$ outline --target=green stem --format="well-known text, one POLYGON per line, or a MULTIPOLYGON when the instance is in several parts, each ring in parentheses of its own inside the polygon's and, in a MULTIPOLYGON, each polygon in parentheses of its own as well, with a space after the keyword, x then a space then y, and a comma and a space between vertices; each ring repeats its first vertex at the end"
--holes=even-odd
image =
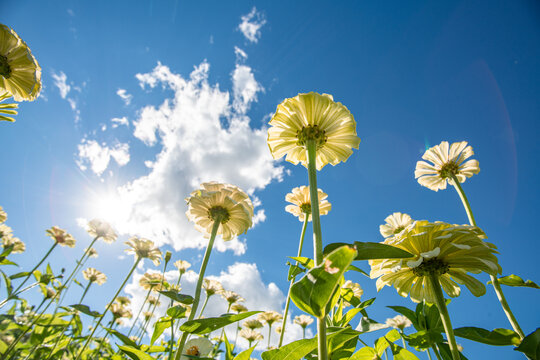
MULTIPOLYGON (((434 345, 436 344, 431 345, 432 348, 434 353, 438 360, 443 360, 436 346, 434 345)), ((429 355, 429 349, 427 349, 428 353, 428 355, 430 358, 431 360, 431 357, 429 355)))
POLYGON ((0 303, 0 308, 1 308, 10 300, 14 298, 19 294, 18 292, 26 282, 33 273, 45 260, 50 254, 53 250, 58 244, 56 241, 40 261, 34 267, 28 274, 15 290, 4 300, 0 303))
POLYGON ((427 278, 430 286, 434 292, 436 305, 439 310, 444 329, 445 329, 453 360, 460 360, 460 355, 455 338, 449 315, 440 283, 436 274, 430 274, 427 278))
MULTIPOLYGON (((278 347, 279 348, 282 346, 284 337, 287 318, 291 297, 291 290, 293 283, 294 285, 295 277, 294 275, 290 282, 285 308, 283 318, 282 333, 281 331, 278 347)), ((301 256, 305 234, 309 217, 309 214, 306 213, 304 222, 302 228, 299 245, 297 254, 297 258, 301 256)), ((294 266, 298 266, 299 262, 297 260, 294 266)))
MULTIPOLYGON (((195 316, 200 299, 201 290, 204 276, 211 252, 219 226, 221 222, 221 217, 218 215, 214 221, 210 237, 200 270, 198 280, 196 287, 195 297, 194 300, 188 321, 192 321, 195 316)), ((181 339, 179 339, 178 346, 175 356, 175 360, 179 360, 182 354, 183 348, 187 339, 188 333, 183 331, 181 339)))
MULTIPOLYGON (((154 314, 159 302, 161 294, 159 291, 158 294, 157 299, 152 309, 151 314, 149 321, 145 324, 143 332, 143 337, 145 332, 146 334, 146 329, 150 322, 154 314)), ((169 262, 164 262, 164 265, 162 273, 162 277, 160 287, 163 291, 163 287, 164 275, 165 274, 168 263, 169 262)))
POLYGON ((108 303, 104 313, 103 314, 99 319, 98 323, 96 325, 93 329, 91 333, 88 337, 84 345, 81 350, 80 350, 76 359, 77 360, 79 359, 91 340, 93 335, 108 311, 112 304, 116 299, 119 294, 122 290, 133 273, 139 263, 142 259, 143 258, 138 257, 137 258, 133 266, 123 282, 117 291, 112 300, 108 303))
POLYGON ((269 328, 268 341, 267 347, 269 350, 270 346, 271 332, 271 326, 272 328, 271 324, 269 324, 269 328))
MULTIPOLYGON (((310 198, 312 215, 314 248, 314 253, 315 267, 321 264, 323 260, 322 243, 322 236, 320 220, 316 166, 316 145, 315 140, 311 139, 306 141, 308 164, 308 172, 310 191, 310 198)), ((324 315, 317 319, 318 356, 318 360, 327 360, 326 328, 325 319, 326 315, 324 315)))
POLYGON ((403 345, 403 348, 406 349, 407 349, 406 343, 405 341, 403 329, 402 331, 401 329, 400 333, 403 345))
POLYGON ((144 307, 148 299, 151 292, 151 289, 149 289, 143 302, 139 310, 137 315, 134 319, 134 321, 127 335, 129 338, 129 336, 134 328, 144 307))
MULTIPOLYGON (((490 275, 490 279, 494 289, 497 297, 500 303, 507 318, 515 332, 519 335, 520 339, 523 340, 525 335, 513 313, 508 303, 502 290, 499 282, 496 276, 490 275)), ((453 174, 451 174, 454 186, 461 199, 469 220, 470 225, 477 226, 472 211, 470 204, 464 191, 461 186, 457 177, 453 174)))

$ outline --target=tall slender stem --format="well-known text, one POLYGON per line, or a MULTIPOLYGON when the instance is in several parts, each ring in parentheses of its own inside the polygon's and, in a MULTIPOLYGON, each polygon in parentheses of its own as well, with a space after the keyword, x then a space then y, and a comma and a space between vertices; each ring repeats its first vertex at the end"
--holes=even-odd
MULTIPOLYGON (((291 297, 291 289, 294 282, 296 276, 293 276, 290 282, 283 318, 282 333, 281 331, 278 347, 279 348, 282 346, 284 337, 287 318, 291 297)), ((299 245, 297 254, 297 258, 301 256, 303 245, 305 233, 310 214, 306 213, 304 222, 302 228, 299 245)), ((298 266, 299 262, 297 260, 294 266, 298 266)))
MULTIPOLYGON (((314 248, 314 253, 315 267, 321 264, 323 260, 322 235, 320 219, 317 182, 316 163, 316 142, 312 138, 306 141, 308 164, 308 172, 310 191, 310 198, 312 215, 314 248)), ((326 314, 322 314, 324 315, 317 319, 318 356, 318 360, 327 360, 326 327, 325 321, 326 314)))
MULTIPOLYGON (((435 355, 438 360, 443 360, 435 344, 432 344, 431 346, 435 355)), ((429 349, 427 349, 428 353, 428 355, 430 358, 431 360, 431 357, 429 355, 429 349)))
POLYGON ((139 310, 137 315, 134 319, 133 323, 127 335, 129 338, 129 336, 134 328, 135 324, 136 324, 143 309, 148 299, 152 289, 149 289, 143 302, 139 310))
MULTIPOLYGON (((520 339, 523 340, 525 335, 513 313, 506 299, 499 282, 496 276, 490 275, 490 279, 494 289, 497 297, 500 303, 507 318, 515 332, 519 335, 520 339)), ((477 226, 473 214, 470 204, 457 178, 454 174, 451 174, 454 186, 461 199, 469 220, 470 225, 477 226)))
POLYGON ((428 280, 429 284, 433 291, 435 296, 435 302, 440 314, 447 337, 451 352, 453 360, 460 360, 460 355, 455 338, 449 315, 440 283, 436 274, 428 274, 428 280))
POLYGON ((112 300, 108 303, 104 313, 103 314, 99 319, 96 325, 93 329, 91 333, 88 337, 84 345, 81 350, 80 350, 76 359, 77 360, 79 359, 91 340, 96 330, 107 313, 112 304, 116 299, 119 294, 122 290, 127 282, 130 278, 139 263, 142 259, 143 258, 138 257, 137 258, 133 266, 123 282, 117 291, 112 300))
MULTIPOLYGON (((219 226, 221 222, 221 216, 218 215, 214 220, 214 223, 212 229, 211 234, 199 273, 198 282, 197 281, 195 296, 191 311, 188 320, 189 321, 193 320, 195 316, 200 299, 202 284, 207 265, 210 257, 211 252, 219 226)), ((183 348, 187 339, 188 333, 183 331, 182 336, 179 340, 178 344, 178 348, 175 355, 175 360, 179 360, 182 354, 183 348)))

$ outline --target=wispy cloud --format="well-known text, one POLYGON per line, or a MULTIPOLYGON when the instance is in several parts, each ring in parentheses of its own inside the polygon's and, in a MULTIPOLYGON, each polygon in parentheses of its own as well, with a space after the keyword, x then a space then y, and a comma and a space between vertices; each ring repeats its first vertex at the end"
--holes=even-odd
POLYGON ((78 156, 76 161, 80 169, 84 171, 90 167, 90 170, 100 177, 107 168, 112 158, 120 166, 124 166, 130 161, 129 146, 127 143, 118 143, 114 146, 110 147, 105 144, 100 144, 94 140, 83 139, 81 143, 78 146, 78 156))
POLYGON ((257 43, 261 35, 260 29, 266 23, 266 19, 264 17, 262 13, 258 12, 254 6, 250 13, 241 17, 241 22, 237 28, 242 32, 246 39, 253 43, 257 43))
POLYGON ((111 121, 113 124, 112 123, 112 128, 116 128, 119 126, 129 126, 129 123, 127 117, 123 116, 125 117, 117 118, 112 118, 111 121))
MULTIPOLYGON (((58 90, 61 98, 66 100, 69 104, 75 116, 75 122, 79 122, 81 118, 80 114, 80 110, 78 106, 77 95, 73 96, 68 95, 73 94, 74 91, 79 93, 83 92, 80 86, 74 86, 72 82, 68 83, 67 75, 62 71, 56 73, 53 71, 51 75, 54 81, 54 84, 58 90)), ((84 87, 87 83, 83 83, 82 86, 84 87)))
POLYGON ((52 72, 52 76, 54 80, 54 85, 58 88, 60 95, 63 99, 67 99, 66 98, 69 93, 71 89, 71 87, 67 82, 67 76, 64 72, 60 71, 58 74, 54 72, 52 72))
POLYGON ((130 105, 131 101, 133 97, 132 95, 128 94, 126 90, 124 89, 119 88, 116 93, 120 98, 124 101, 125 105, 130 105))

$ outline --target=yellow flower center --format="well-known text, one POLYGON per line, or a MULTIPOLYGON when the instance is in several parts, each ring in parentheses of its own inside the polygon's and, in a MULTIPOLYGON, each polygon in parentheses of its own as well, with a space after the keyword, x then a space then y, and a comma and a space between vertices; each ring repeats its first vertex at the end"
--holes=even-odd
POLYGON ((439 174, 442 179, 451 178, 452 173, 454 175, 458 174, 459 168, 459 167, 455 162, 451 161, 443 165, 441 169, 439 170, 439 174))
POLYGON ((0 55, 0 75, 4 77, 5 78, 9 78, 12 72, 10 67, 8 61, 7 57, 0 55))
POLYGON ((211 220, 215 221, 218 217, 221 219, 221 223, 224 224, 230 219, 230 215, 228 210, 220 206, 215 206, 211 208, 210 208, 208 212, 208 215, 211 220))
POLYGON ((197 346, 191 346, 186 352, 187 355, 198 356, 201 354, 197 346))
POLYGON ((318 125, 310 125, 297 131, 297 139, 298 137, 297 145, 305 146, 308 140, 314 140, 318 149, 327 142, 327 136, 325 135, 325 131, 319 128, 318 125))
POLYGON ((449 265, 437 258, 433 258, 428 260, 423 261, 419 266, 413 268, 413 272, 416 276, 421 277, 431 275, 431 274, 442 275, 449 271, 449 265))
POLYGON ((309 203, 305 203, 300 205, 300 208, 302 212, 307 214, 311 214, 311 204, 309 203))

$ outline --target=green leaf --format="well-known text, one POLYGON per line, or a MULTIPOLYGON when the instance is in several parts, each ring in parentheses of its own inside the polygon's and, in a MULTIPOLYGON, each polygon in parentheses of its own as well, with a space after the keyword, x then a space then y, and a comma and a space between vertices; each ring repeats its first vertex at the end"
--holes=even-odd
POLYGON ((120 350, 121 350, 131 358, 135 360, 156 360, 155 358, 136 348, 129 346, 118 346, 120 350))
POLYGON ((225 332, 223 332, 225 348, 225 360, 233 360, 233 352, 234 346, 229 343, 231 342, 229 342, 225 332))
POLYGON ((343 355, 348 354, 347 358, 351 356, 356 346, 357 339, 360 334, 361 333, 351 328, 344 328, 342 331, 342 328, 329 328, 326 330, 333 332, 340 332, 328 340, 328 352, 330 360, 339 359, 343 358, 343 355))
POLYGON ((30 274, 30 272, 21 272, 14 274, 10 276, 8 277, 13 280, 19 278, 24 277, 30 274))
POLYGON ((151 347, 160 335, 161 336, 165 329, 170 328, 172 324, 171 318, 169 317, 163 317, 154 323, 154 331, 151 338, 150 345, 151 347))
MULTIPOLYGON (((503 285, 515 287, 528 287, 538 289, 540 289, 540 286, 538 285, 534 282, 530 280, 525 281, 520 277, 516 275, 512 274, 513 275, 510 275, 498 278, 498 282, 503 285)), ((489 281, 488 284, 492 283, 493 282, 489 281)))
POLYGON ((415 333, 408 335, 404 335, 404 337, 411 346, 420 351, 430 348, 433 344, 443 342, 444 340, 440 330, 431 329, 429 330, 421 330, 415 333))
POLYGON ((1 273, 4 279, 6 286, 7 296, 8 298, 11 297, 11 296, 13 289, 11 282, 11 280, 4 272, 0 270, 1 273))
POLYGON ((478 342, 490 345, 499 346, 506 346, 510 345, 517 346, 521 343, 519 335, 515 331, 501 328, 497 328, 491 331, 482 328, 474 327, 463 327, 454 329, 454 334, 457 336, 478 342))
POLYGON ((108 332, 116 337, 126 345, 134 348, 139 349, 139 346, 132 340, 127 336, 121 333, 116 330, 108 328, 105 328, 108 332))
POLYGON ((388 325, 379 323, 376 321, 364 316, 365 317, 362 317, 359 324, 356 329, 357 330, 363 333, 371 332, 390 327, 388 325))
POLYGON ((188 295, 181 294, 171 290, 166 290, 168 291, 160 291, 158 292, 169 298, 173 300, 187 305, 192 304, 194 300, 192 296, 188 295))
MULTIPOLYGON (((298 340, 283 346, 279 349, 275 349, 264 352, 261 355, 263 360, 299 360, 317 348, 317 338, 313 337, 315 338, 298 340)), ((338 335, 347 329, 341 329, 333 333, 329 332, 327 334, 327 341, 331 340, 333 337, 338 335)))
MULTIPOLYGON (((453 360, 453 357, 451 353, 449 345, 446 343, 442 342, 437 344, 438 348, 439 348, 439 352, 443 360, 453 360)), ((469 360, 461 353, 459 354, 461 360, 469 360)))
POLYGON ((389 331, 388 330, 387 334, 379 338, 375 341, 375 349, 378 355, 378 356, 382 356, 384 352, 393 342, 397 340, 401 337, 397 331, 397 330, 393 329, 389 331))
POLYGON ((73 304, 75 305, 70 305, 70 307, 83 313, 92 317, 100 317, 101 315, 99 312, 95 311, 91 311, 89 307, 87 305, 79 304, 73 304))
POLYGON ((416 356, 411 352, 393 343, 390 343, 391 350, 394 358, 394 360, 419 360, 417 356, 416 356))
POLYGON ((348 266, 347 271, 355 271, 360 273, 370 278, 370 275, 368 273, 361 269, 353 265, 349 265, 349 268, 348 266))
POLYGON ((349 246, 342 246, 331 253, 323 259, 323 263, 313 268, 297 282, 292 285, 291 290, 291 299, 301 310, 319 318, 323 317, 325 314, 326 307, 332 297, 341 277, 356 255, 356 250, 349 246))
POLYGON ((256 346, 255 346, 243 351, 235 356, 233 360, 249 360, 251 359, 251 355, 256 346))
POLYGON ((262 311, 250 311, 245 313, 239 314, 226 314, 219 317, 211 318, 206 318, 189 321, 185 322, 180 328, 180 330, 193 334, 204 335, 228 325, 244 319, 261 312, 262 311))
POLYGON ((530 359, 535 360, 540 360, 540 328, 537 328, 534 332, 526 336, 518 347, 513 350, 519 351, 527 355, 530 359))
POLYGON ((301 265, 308 269, 310 269, 314 267, 314 260, 310 258, 306 257, 289 257, 292 259, 296 261, 301 265))
POLYGON ((6 258, 2 258, 4 259, 0 259, 0 265, 12 265, 19 266, 14 262, 13 262, 10 260, 6 258))
POLYGON ((288 281, 290 281, 295 278, 298 274, 305 272, 305 269, 302 268, 297 265, 287 262, 288 267, 289 265, 288 277, 287 275, 288 281))
POLYGON ((186 308, 181 305, 177 305, 167 309, 167 315, 174 319, 177 319, 185 317, 186 309, 186 308))
POLYGON ((372 360, 377 358, 377 354, 374 348, 368 347, 363 347, 358 351, 351 356, 349 360, 372 360))
POLYGON ((390 245, 373 242, 354 242, 354 244, 338 243, 333 243, 326 246, 323 252, 325 255, 344 245, 355 246, 358 253, 354 260, 362 260, 385 259, 398 259, 415 257, 414 255, 402 249, 390 245))
POLYGON ((386 306, 389 308, 403 315, 409 319, 417 330, 423 330, 419 328, 418 320, 415 312, 412 310, 406 307, 400 306, 386 306))

